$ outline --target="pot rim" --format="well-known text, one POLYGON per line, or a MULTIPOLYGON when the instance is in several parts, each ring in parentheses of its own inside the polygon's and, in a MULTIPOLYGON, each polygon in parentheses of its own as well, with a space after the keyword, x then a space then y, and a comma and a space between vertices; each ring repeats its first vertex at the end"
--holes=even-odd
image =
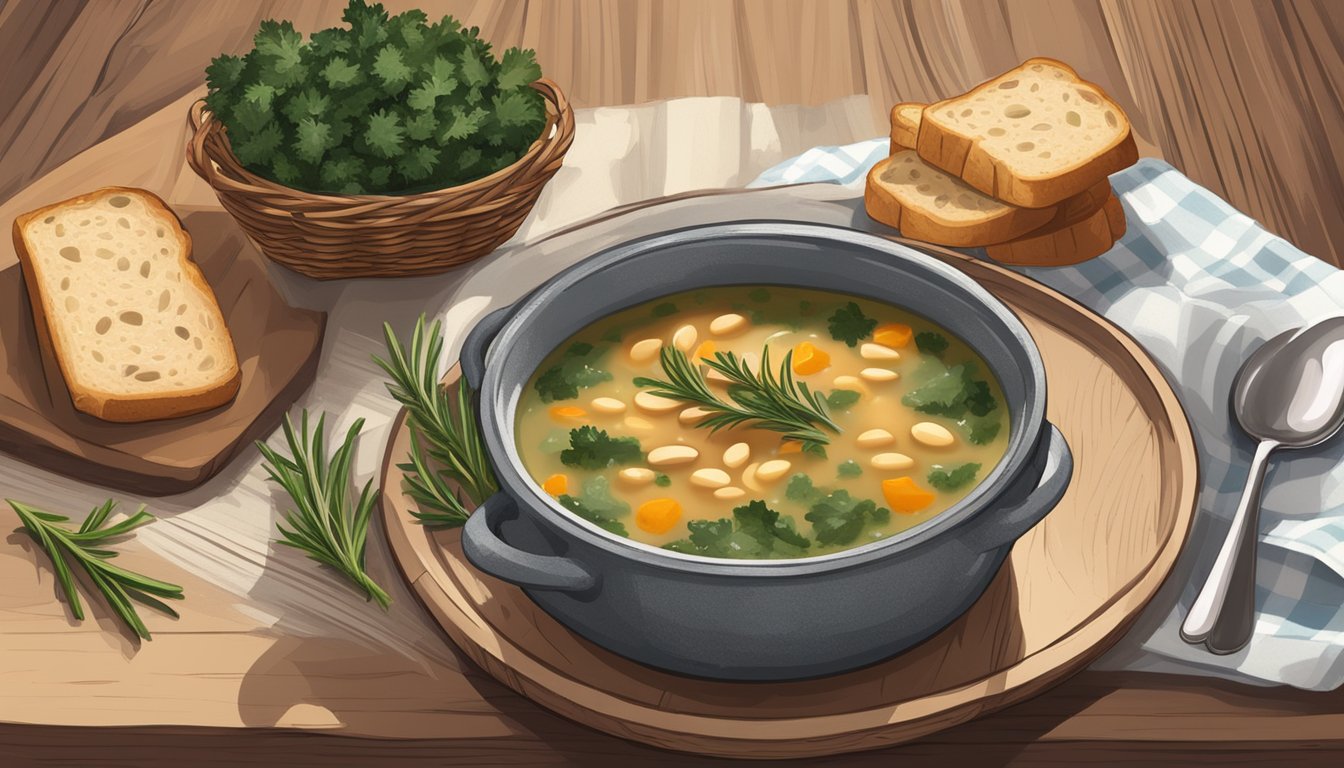
MULTIPOLYGON (((1046 383, 1043 363, 1033 338, 1015 312, 964 273, 908 245, 843 227, 799 222, 758 219, 681 228, 616 244, 569 266, 517 301, 486 351, 484 374, 477 400, 487 452, 493 463, 501 492, 513 496, 519 507, 545 511, 538 516, 542 522, 599 549, 661 568, 710 574, 748 576, 798 576, 856 567, 928 544, 972 520, 1019 480, 1033 459, 1045 424, 1046 383), (885 257, 907 261, 972 302, 980 304, 1004 326, 1007 344, 1022 347, 1031 370, 1026 372, 1029 399, 1022 424, 1010 424, 1009 446, 992 471, 962 500, 927 521, 884 539, 826 555, 786 559, 736 560, 673 552, 613 534, 563 508, 525 472, 511 430, 507 436, 500 426, 509 422, 500 393, 502 383, 498 359, 526 329, 531 319, 555 295, 591 276, 628 258, 669 247, 708 240, 775 237, 848 243, 885 257)), ((760 281, 759 285, 800 285, 776 279, 760 281)), ((872 300, 899 306, 890 300, 866 294, 872 300)), ((711 274, 702 287, 716 286, 711 274)), ((625 308, 613 306, 604 316, 625 308)), ((936 317, 928 319, 946 326, 936 317)))

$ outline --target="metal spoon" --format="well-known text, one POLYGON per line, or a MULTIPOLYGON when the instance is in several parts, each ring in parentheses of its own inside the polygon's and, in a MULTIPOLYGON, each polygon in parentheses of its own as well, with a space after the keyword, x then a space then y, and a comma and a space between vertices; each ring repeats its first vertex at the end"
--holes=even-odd
POLYGON ((1259 441, 1251 463, 1249 479, 1225 539, 1207 579, 1181 627, 1182 638, 1192 644, 1202 643, 1214 654, 1233 654, 1248 643, 1254 626, 1256 548, 1261 491, 1270 454, 1278 448, 1300 449, 1318 445, 1333 436, 1344 424, 1344 318, 1331 318, 1303 329, 1290 330, 1267 341, 1250 356, 1239 371, 1233 387, 1232 409, 1243 430, 1259 441))

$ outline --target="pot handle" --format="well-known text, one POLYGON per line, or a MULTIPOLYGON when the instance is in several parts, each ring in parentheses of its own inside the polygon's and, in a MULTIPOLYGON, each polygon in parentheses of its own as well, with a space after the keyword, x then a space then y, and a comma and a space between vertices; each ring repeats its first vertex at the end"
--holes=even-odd
POLYGON ((486 353, 490 345, 511 314, 512 305, 494 310, 483 317, 468 334, 463 343, 459 356, 462 373, 472 390, 479 390, 483 379, 486 353))
POLYGON ((600 580, 577 560, 556 556, 538 555, 515 548, 504 542, 498 533, 499 523, 517 516, 518 512, 515 500, 502 493, 496 493, 485 501, 469 518, 463 529, 462 540, 464 552, 471 563, 484 572, 519 586, 536 589, 581 592, 595 587, 600 580))
POLYGON ((967 533, 964 540, 968 546, 978 551, 990 551, 1009 545, 1041 521, 1063 496, 1071 481, 1073 468, 1072 453, 1061 432, 1054 425, 1046 422, 1047 434, 1042 437, 1042 447, 1037 450, 1045 454, 1042 474, 1036 487, 1014 505, 1007 508, 995 510, 992 515, 982 518, 982 522, 967 533))

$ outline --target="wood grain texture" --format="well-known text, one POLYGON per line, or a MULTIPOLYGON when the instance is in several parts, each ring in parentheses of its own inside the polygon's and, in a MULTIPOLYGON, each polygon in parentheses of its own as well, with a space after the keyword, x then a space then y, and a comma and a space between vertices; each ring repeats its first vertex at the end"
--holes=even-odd
MULTIPOLYGON (((658 103, 631 110, 584 110, 574 148, 522 237, 645 197, 702 187, 740 185, 770 165, 808 146, 880 135, 890 102, 940 97, 1036 54, 1060 57, 1109 90, 1132 116, 1145 154, 1162 156, 1321 258, 1340 264, 1343 221, 1336 215, 1341 155, 1341 17, 1331 0, 1299 2, 1011 2, 742 1, 657 3, 621 0, 470 2, 395 0, 389 7, 453 12, 498 45, 534 44, 548 73, 584 108, 697 95, 739 96, 775 105, 768 109, 727 101, 714 113, 702 102, 658 103), (1258 94, 1255 114, 1218 112, 1223 91, 1258 94), (1252 149, 1283 164, 1285 171, 1255 176, 1240 158, 1252 149), (683 162, 687 152, 708 153, 706 162, 683 162)), ((270 547, 275 501, 253 467, 239 464, 200 491, 153 507, 165 519, 126 544, 126 565, 186 585, 190 596, 181 622, 149 617, 159 641, 134 649, 105 617, 73 627, 37 554, 8 537, 0 552, 0 650, 12 665, 0 674, 0 750, 7 764, 185 764, 482 764, 681 765, 711 763, 633 744, 575 725, 512 693, 455 651, 418 610, 370 611, 300 557, 270 547), (390 707, 406 738, 395 743, 366 734, 390 707), (115 728, 58 727, 41 722, 116 724, 115 728), (448 716, 454 727, 429 731, 448 716)), ((230 4, 125 0, 0 0, 0 200, 10 214, 57 198, 28 185, 64 190, 115 182, 146 185, 180 208, 219 210, 214 195, 181 164, 181 119, 199 91, 201 68, 217 52, 242 52, 261 17, 285 16, 307 31, 335 23, 342 0, 244 0, 230 4)), ((837 765, 1127 764, 1339 764, 1344 750, 1344 694, 1256 688, 1168 675, 1084 672, 1038 698, 896 749, 834 758, 837 765)), ((329 309, 342 297, 340 342, 328 350, 310 403, 382 418, 386 400, 367 365, 384 318, 403 328, 422 307, 454 295, 458 278, 402 285, 395 301, 362 284, 324 292, 273 269, 269 278, 310 307, 329 309)), ((98 488, 62 482, 0 460, 0 492, 94 503, 107 495, 98 488)), ((413 595, 396 581, 381 537, 373 537, 370 566, 408 609, 413 595)), ((0 532, 16 524, 0 509, 0 532)))
MULTIPOLYGON (((409 451, 411 439, 404 412, 394 428, 383 468, 382 518, 398 566, 424 604, 463 651, 498 680, 559 714, 606 732, 659 747, 698 754, 757 759, 819 757, 898 744, 946 729, 1037 694, 1099 657, 1148 604, 1177 558, 1193 517, 1198 484, 1194 439, 1174 394, 1154 363, 1124 333, 1057 293, 1001 267, 941 248, 932 253, 970 276, 1016 310, 1038 344, 1051 383, 1047 418, 1063 432, 1075 456, 1073 482, 1064 498, 1043 522, 1020 539, 988 591, 965 615, 929 640, 888 661, 823 680, 760 684, 697 680, 648 669, 576 637, 534 604, 521 589, 480 573, 464 558, 459 530, 426 529, 412 518, 413 503, 402 491, 405 475, 397 465, 409 451)), ((640 209, 558 236, 579 249, 603 229, 629 230, 628 220, 649 213, 640 209)), ((459 376, 455 367, 444 382, 452 386, 459 376)))
MULTIPOLYGON (((855 94, 867 94, 876 121, 898 100, 929 101, 962 91, 1036 54, 1060 58, 1106 89, 1128 111, 1144 154, 1160 156, 1308 252, 1337 265, 1344 263, 1344 219, 1332 213, 1344 188, 1344 15, 1333 0, 1176 0, 1076 2, 1072 0, 894 0, 554 0, 550 2, 443 0, 389 0, 390 11, 421 5, 432 14, 452 13, 500 47, 534 46, 547 75, 562 85, 577 107, 636 103, 686 96, 731 96, 773 104, 817 104, 855 94)), ((311 31, 337 22, 343 0, 247 0, 228 4, 133 0, 107 2, 7 0, 0 13, 0 157, 0 202, 64 160, 127 127, 200 84, 202 67, 217 53, 245 51, 259 19, 291 17, 301 31, 311 31)))

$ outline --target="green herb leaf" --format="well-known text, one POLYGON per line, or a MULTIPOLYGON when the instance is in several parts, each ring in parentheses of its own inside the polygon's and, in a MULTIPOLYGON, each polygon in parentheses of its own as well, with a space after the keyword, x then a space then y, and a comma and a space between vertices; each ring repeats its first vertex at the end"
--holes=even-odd
POLYGON ((570 448, 561 452, 560 457, 563 464, 593 470, 635 462, 644 458, 639 439, 632 437, 612 437, 605 431, 588 424, 570 431, 570 448))
POLYGON ((655 475, 654 484, 659 487, 667 487, 671 485, 671 479, 667 474, 659 472, 655 475))
POLYGON ((500 70, 497 80, 497 86, 501 91, 520 90, 527 87, 531 83, 541 78, 542 70, 536 61, 534 51, 516 48, 510 48, 504 52, 500 62, 500 70))
POLYGON ((671 302, 663 302, 654 306, 651 311, 651 316, 655 318, 660 318, 673 315, 678 312, 678 308, 676 304, 671 302))
POLYGON ((746 559, 787 558, 803 556, 812 543, 796 531, 791 518, 781 516, 760 500, 753 500, 749 504, 733 509, 733 519, 695 520, 688 522, 688 538, 669 543, 663 548, 683 553, 710 557, 746 559))
POLYGON ((838 341, 842 341, 851 347, 857 346, 860 341, 870 336, 877 325, 877 320, 867 317, 857 303, 851 301, 831 315, 828 321, 828 327, 833 338, 838 341))
POLYGON ((225 127, 238 160, 255 173, 296 188, 320 192, 393 194, 448 187, 494 172, 515 161, 536 140, 545 123, 545 102, 528 84, 542 75, 532 51, 510 49, 497 63, 488 44, 448 16, 431 26, 425 13, 414 9, 392 17, 380 6, 352 0, 342 17, 349 26, 316 31, 306 43, 290 22, 262 21, 251 51, 242 56, 219 56, 207 67, 207 105, 225 127), (341 163, 337 172, 326 169, 334 160, 341 163))
POLYGON ((941 491, 951 491, 966 485, 974 479, 981 466, 977 463, 966 463, 949 470, 940 465, 935 465, 929 473, 927 479, 930 485, 941 491))
POLYGON ((970 442, 979 445, 987 444, 995 439, 1001 430, 1002 424, 998 417, 985 417, 983 418, 970 418, 963 420, 962 424, 970 442))
POLYGON ((916 333, 915 338, 916 345, 920 352, 931 355, 935 357, 941 357, 949 346, 949 341, 940 333, 929 331, 916 333))
POLYGON ((842 489, 831 492, 814 504, 804 518, 812 523, 814 535, 818 543, 825 546, 849 544, 855 540, 868 524, 885 524, 889 519, 889 510, 879 507, 871 500, 853 499, 848 492, 842 489))
POLYGON ((257 445, 265 460, 263 466, 271 480, 280 485, 290 497, 296 509, 283 515, 289 528, 279 525, 280 544, 305 552, 309 558, 336 570, 384 609, 391 603, 388 595, 364 570, 368 528, 377 493, 371 480, 365 484, 357 497, 351 495, 351 465, 356 439, 364 424, 364 419, 357 419, 329 460, 325 454, 325 415, 320 416, 310 432, 308 414, 304 409, 298 430, 286 413, 283 430, 290 453, 287 457, 259 440, 257 445))
POLYGON ((836 389, 831 392, 827 398, 827 403, 829 407, 835 410, 846 410, 859 401, 860 397, 860 393, 852 390, 836 389))
POLYGON ((47 512, 11 499, 5 499, 15 512, 25 530, 34 538, 51 560, 54 572, 74 618, 83 621, 84 614, 70 562, 83 571, 113 611, 140 639, 151 640, 151 636, 131 602, 139 602, 175 617, 177 613, 160 599, 183 599, 183 591, 180 586, 147 577, 106 562, 118 555, 116 551, 92 546, 126 534, 156 519, 142 507, 131 517, 108 527, 106 523, 115 508, 115 502, 110 499, 92 511, 76 532, 60 524, 68 521, 67 517, 47 512))
POLYGON ((596 365, 608 351, 606 347, 599 347, 583 342, 575 342, 565 352, 560 361, 542 373, 533 385, 544 403, 577 398, 580 390, 612 379, 612 373, 596 365))
POLYGON ((411 470, 407 490, 421 507, 416 517, 424 524, 454 526, 462 524, 470 512, 448 485, 449 481, 461 487, 471 505, 478 504, 497 491, 498 486, 487 457, 482 436, 472 406, 473 394, 464 378, 459 378, 453 393, 440 385, 443 342, 439 320, 426 333, 425 316, 421 315, 416 324, 409 344, 400 343, 389 324, 384 325, 387 359, 373 358, 391 380, 386 386, 390 395, 407 409, 412 435, 411 470), (428 448, 428 457, 418 456, 422 440, 428 448))
POLYGON ((837 471, 838 477, 844 478, 847 477, 857 477, 863 474, 862 466, 857 462, 853 460, 847 460, 838 465, 837 471))
POLYGON ((637 386, 648 387, 658 396, 694 403, 712 414, 695 425, 715 431, 748 423, 755 427, 782 433, 785 439, 801 442, 805 450, 823 449, 829 440, 822 428, 839 433, 839 428, 828 414, 823 396, 804 383, 795 381, 791 366, 792 352, 786 353, 777 375, 771 365, 769 347, 763 348, 759 373, 752 371, 734 352, 717 352, 713 359, 702 358, 705 365, 721 373, 729 382, 727 402, 711 391, 698 366, 691 363, 684 352, 672 346, 663 346, 659 359, 667 380, 639 377, 633 381, 637 386))
POLYGON ((581 493, 578 497, 570 495, 561 495, 558 500, 564 507, 580 517, 591 522, 617 535, 628 536, 628 531, 622 522, 616 519, 629 514, 630 506, 614 497, 610 492, 609 481, 604 476, 595 476, 584 481, 581 493))

